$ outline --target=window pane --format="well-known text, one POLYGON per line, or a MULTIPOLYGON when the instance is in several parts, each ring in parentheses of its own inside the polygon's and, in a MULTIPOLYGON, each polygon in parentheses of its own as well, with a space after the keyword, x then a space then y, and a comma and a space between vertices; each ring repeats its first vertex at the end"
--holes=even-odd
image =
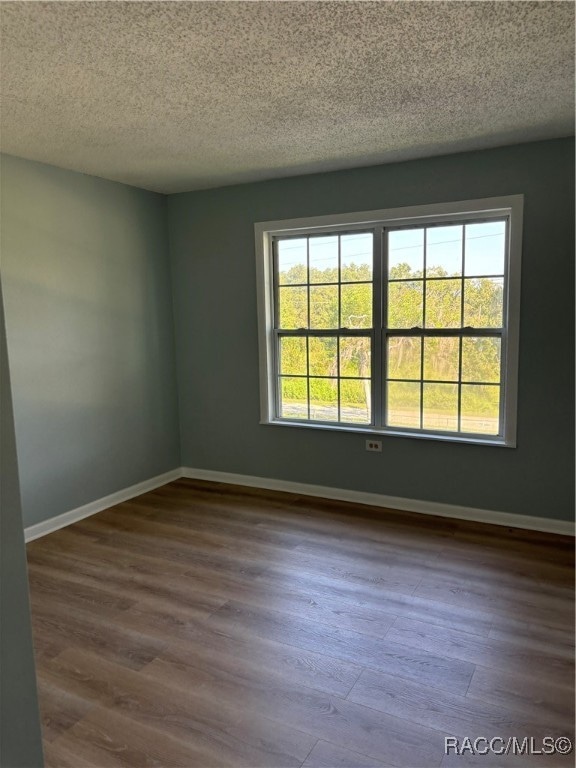
POLYGON ((462 274, 462 242, 463 228, 461 224, 457 226, 435 227, 426 230, 426 277, 458 276, 462 274))
POLYGON ((465 279, 464 298, 464 325, 477 328, 502 327, 503 317, 503 278, 483 278, 475 279, 465 279))
POLYGON ((309 242, 310 274, 310 283, 338 283, 338 236, 328 236, 326 237, 310 237, 309 242))
POLYGON ((337 376, 337 338, 323 338, 309 337, 309 354, 310 374, 318 376, 337 376))
POLYGON ((427 328, 448 328, 461 327, 461 281, 457 279, 452 280, 432 280, 426 282, 426 315, 425 322, 427 328))
POLYGON ((396 279, 415 277, 422 277, 424 260, 424 229, 405 229, 388 232, 388 252, 389 278, 396 279))
POLYGON ((420 427, 420 383, 392 382, 388 382, 387 389, 387 412, 386 421, 389 426, 416 428, 420 427))
POLYGON ((347 284, 341 286, 341 327, 348 328, 372 328, 372 283, 357 283, 355 284, 347 284))
POLYGON ((338 285, 332 286, 316 286, 310 288, 310 327, 317 329, 333 329, 338 327, 338 285))
POLYGON ((373 247, 373 237, 372 233, 357 233, 341 236, 341 282, 372 281, 373 247))
POLYGON ((462 339, 462 382, 500 382, 501 342, 499 338, 471 337, 462 339))
POLYGON ((465 244, 465 275, 469 276, 486 275, 499 275, 504 274, 505 256, 505 242, 506 222, 500 221, 466 225, 465 244))
POLYGON ((371 377, 371 341, 369 338, 357 337, 340 338, 340 375, 344 376, 371 377))
POLYGON ((388 324, 390 328, 399 329, 405 328, 422 327, 423 323, 423 281, 409 281, 407 282, 397 282, 389 283, 388 296, 388 324))
POLYGON ((388 378, 393 379, 420 379, 421 375, 421 339, 410 337, 390 337, 388 340, 388 378))
POLYGON ((459 338, 449 338, 429 337, 424 340, 424 379, 428 380, 445 381, 458 381, 459 373, 459 338))
POLYGON ((303 284, 308 282, 307 267, 307 242, 306 238, 292 239, 281 240, 277 242, 278 260, 278 276, 280 285, 298 283, 303 284))
POLYGON ((333 379, 320 379, 310 378, 310 417, 312 420, 325 421, 338 421, 338 393, 337 380, 333 379))
POLYGON ((458 385, 454 384, 424 384, 423 399, 423 427, 431 430, 452 431, 458 431, 458 385))
POLYGON ((308 419, 307 386, 307 380, 302 378, 281 377, 280 382, 279 403, 280 417, 284 418, 301 419, 308 419))
POLYGON ((371 393, 370 382, 368 379, 360 380, 350 380, 344 379, 340 381, 340 421, 348 423, 358 423, 367 424, 371 423, 371 393))
POLYGON ((499 407, 500 387, 496 385, 462 385, 461 400, 461 430, 466 432, 497 435, 499 431, 499 407))
POLYGON ((307 362, 306 339, 302 338, 280 338, 280 371, 282 374, 307 375, 307 362))
POLYGON ((279 322, 278 327, 284 329, 290 329, 303 328, 308 326, 308 304, 307 293, 308 289, 305 287, 284 287, 279 289, 279 296, 278 300, 279 308, 279 322))

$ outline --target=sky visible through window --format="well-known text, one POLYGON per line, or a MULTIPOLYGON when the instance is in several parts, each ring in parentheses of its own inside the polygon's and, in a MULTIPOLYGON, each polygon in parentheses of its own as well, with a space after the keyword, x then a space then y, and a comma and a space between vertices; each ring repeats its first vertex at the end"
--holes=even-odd
MULTIPOLYGON (((466 225, 466 275, 503 274, 503 240, 505 233, 505 221, 466 225)), ((394 230, 389 255, 389 268, 402 263, 407 264, 413 271, 422 270, 423 228, 394 230)), ((447 267, 452 266, 460 270, 462 237, 460 233, 462 225, 428 228, 428 260, 438 255, 447 267)), ((372 237, 370 232, 341 236, 341 256, 343 264, 369 265, 372 261, 372 237)), ((311 238, 311 267, 338 267, 337 244, 337 236, 311 238)), ((281 273, 299 264, 306 265, 306 238, 295 238, 281 241, 279 268, 281 273)))

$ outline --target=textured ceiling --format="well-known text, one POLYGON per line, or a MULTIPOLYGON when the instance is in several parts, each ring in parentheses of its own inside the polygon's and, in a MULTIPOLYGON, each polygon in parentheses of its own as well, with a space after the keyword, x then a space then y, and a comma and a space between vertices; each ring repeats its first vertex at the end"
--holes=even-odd
POLYGON ((308 2, 1 2, 0 10, 2 33, 2 151, 157 191, 172 192, 571 135, 574 123, 574 6, 573 2, 308 2))

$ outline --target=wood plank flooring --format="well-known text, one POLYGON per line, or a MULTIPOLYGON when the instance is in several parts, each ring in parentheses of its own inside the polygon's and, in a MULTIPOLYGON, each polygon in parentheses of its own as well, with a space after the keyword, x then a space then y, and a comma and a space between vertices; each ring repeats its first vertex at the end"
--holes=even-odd
POLYGON ((444 737, 568 737, 574 742, 574 552, 572 539, 198 481, 180 480, 28 544, 28 554, 34 636, 47 768, 91 768, 156 766, 256 768, 416 768, 432 766, 572 766, 573 755, 444 755, 444 737))

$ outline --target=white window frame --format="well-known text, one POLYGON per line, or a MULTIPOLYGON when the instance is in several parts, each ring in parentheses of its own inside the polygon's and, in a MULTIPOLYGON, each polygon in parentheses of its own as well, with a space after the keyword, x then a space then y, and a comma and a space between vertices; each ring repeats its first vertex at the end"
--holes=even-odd
MULTIPOLYGON (((283 220, 261 222, 254 224, 257 269, 259 352, 261 409, 260 424, 360 433, 375 435, 516 447, 519 330, 520 308, 520 280, 523 220, 523 195, 507 196, 464 201, 283 220), (274 326, 273 237, 285 235, 331 233, 340 228, 351 230, 372 227, 381 232, 383 228, 389 227, 452 223, 472 218, 500 218, 508 218, 508 236, 502 341, 501 404, 503 431, 499 437, 431 432, 381 426, 352 424, 329 424, 307 420, 298 421, 279 419, 276 414, 276 363, 274 326)), ((372 383, 384 387, 384 376, 380 353, 372 362, 372 383)), ((375 236, 375 264, 382 264, 383 238, 375 236)), ((381 276, 379 282, 375 281, 375 290, 382 290, 387 281, 381 276)), ((381 328, 377 335, 381 338, 385 332, 381 328)))

